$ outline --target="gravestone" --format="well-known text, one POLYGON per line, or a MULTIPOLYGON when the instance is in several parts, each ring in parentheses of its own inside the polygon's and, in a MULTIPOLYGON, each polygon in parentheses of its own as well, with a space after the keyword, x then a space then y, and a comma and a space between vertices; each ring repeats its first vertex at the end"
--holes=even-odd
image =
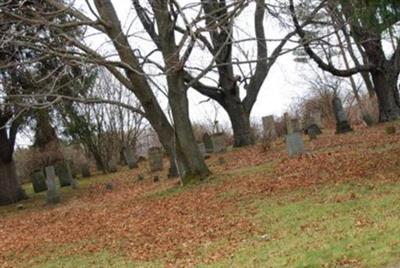
POLYGON ((308 123, 312 124, 316 124, 320 129, 322 126, 322 113, 319 111, 315 111, 311 113, 310 114, 310 122, 308 123))
POLYGON ((198 143, 198 146, 199 150, 203 157, 207 154, 206 149, 204 143, 198 143))
POLYGON ((216 153, 225 152, 227 147, 227 146, 224 133, 215 133, 217 134, 213 134, 210 136, 214 153, 216 153))
POLYGON ((206 153, 213 153, 214 151, 213 143, 209 134, 208 133, 204 133, 206 134, 203 134, 203 142, 205 147, 206 153))
POLYGON ((84 163, 82 164, 81 165, 81 169, 82 177, 85 178, 91 177, 91 174, 90 167, 89 163, 84 163))
POLYGON ((293 133, 286 135, 286 142, 288 153, 290 157, 293 156, 302 154, 305 150, 304 148, 304 144, 302 136, 299 132, 294 132, 296 133, 293 133))
POLYGON ((111 159, 108 164, 108 171, 111 173, 116 173, 118 171, 117 166, 117 161, 115 159, 111 159))
POLYGON ((284 119, 286 130, 286 134, 290 134, 293 133, 293 129, 291 120, 288 113, 286 113, 288 112, 284 113, 284 119))
POLYGON ((309 136, 310 140, 316 139, 318 135, 322 134, 322 132, 317 124, 311 124, 304 129, 304 133, 309 136))
POLYGON ((277 136, 276 128, 275 127, 275 123, 273 115, 269 115, 269 116, 262 117, 263 129, 263 134, 264 138, 271 139, 275 139, 277 136))
POLYGON ((33 189, 35 193, 43 192, 47 190, 45 174, 44 173, 42 170, 38 170, 40 171, 35 171, 31 176, 32 186, 33 184, 33 189))
POLYGON ((59 179, 60 185, 62 187, 70 186, 72 183, 73 179, 71 171, 69 165, 66 163, 60 163, 56 165, 56 175, 57 175, 59 179))
POLYGON ((148 155, 149 167, 151 172, 160 171, 164 170, 163 169, 163 153, 161 148, 159 147, 150 147, 148 151, 148 155))
POLYGON ((340 134, 349 132, 353 131, 349 123, 341 101, 339 97, 334 97, 332 101, 336 122, 336 134, 340 134))
POLYGON ((57 187, 56 175, 55 170, 53 166, 47 166, 45 169, 46 179, 47 191, 47 195, 46 200, 47 204, 55 204, 60 202, 60 198, 57 187))
POLYGON ((127 164, 130 170, 131 169, 138 168, 137 160, 135 155, 132 149, 130 148, 126 148, 126 146, 123 150, 124 157, 127 164))
POLYGON ((297 132, 301 132, 301 123, 299 119, 300 118, 293 118, 289 120, 291 121, 291 123, 292 133, 297 132))
POLYGON ((78 176, 79 171, 77 167, 74 163, 73 161, 69 160, 67 162, 70 168, 72 177, 75 178, 78 176))

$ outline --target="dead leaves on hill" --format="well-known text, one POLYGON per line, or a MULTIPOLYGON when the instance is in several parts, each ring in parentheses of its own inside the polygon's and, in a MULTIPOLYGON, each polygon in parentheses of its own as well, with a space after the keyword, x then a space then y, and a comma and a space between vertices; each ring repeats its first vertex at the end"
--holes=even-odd
MULTIPOLYGON (((133 181, 139 171, 120 173, 112 181, 112 190, 107 190, 103 183, 98 183, 82 191, 74 198, 54 207, 41 206, 18 213, 11 214, 0 220, 0 267, 16 267, 21 262, 26 262, 37 256, 52 256, 57 248, 62 248, 64 255, 84 254, 98 252, 105 249, 117 255, 124 255, 131 259, 146 261, 159 259, 173 267, 187 267, 200 262, 209 263, 229 256, 246 239, 262 234, 250 220, 257 211, 250 207, 243 207, 242 201, 257 195, 261 198, 270 195, 300 187, 314 187, 318 185, 348 181, 356 183, 368 180, 398 181, 400 152, 399 135, 385 135, 383 127, 376 128, 341 136, 324 135, 306 144, 307 154, 294 158, 288 158, 283 144, 279 143, 265 154, 256 146, 224 154, 225 165, 218 164, 218 155, 208 160, 215 176, 222 178, 216 183, 206 183, 175 193, 160 195, 156 193, 176 187, 178 181, 165 180, 160 183, 154 183, 149 179, 139 182, 133 181)), ((338 196, 334 202, 346 202, 358 197, 350 195, 338 196)), ((371 223, 366 219, 359 218, 354 224, 358 228, 371 223)), ((355 259, 340 259, 337 264, 358 263, 355 259)))

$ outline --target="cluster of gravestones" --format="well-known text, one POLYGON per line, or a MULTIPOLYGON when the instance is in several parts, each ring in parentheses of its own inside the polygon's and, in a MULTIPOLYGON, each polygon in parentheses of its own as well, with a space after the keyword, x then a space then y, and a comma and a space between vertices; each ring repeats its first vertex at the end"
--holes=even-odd
MULTIPOLYGON (((316 139, 318 135, 322 134, 321 128, 322 128, 321 112, 317 111, 311 113, 305 121, 303 128, 301 125, 301 121, 297 118, 290 118, 286 112, 284 116, 284 120, 286 125, 286 134, 285 139, 289 156, 295 156, 304 153, 304 143, 302 133, 303 131, 311 140, 316 139)), ((338 97, 335 97, 332 102, 336 121, 336 135, 353 131, 349 123, 341 101, 338 97)), ((271 115, 262 118, 264 137, 268 139, 273 140, 277 138, 277 133, 275 127, 274 117, 271 115)))
POLYGON ((198 146, 200 151, 205 158, 209 156, 209 154, 225 152, 227 148, 227 144, 224 133, 219 132, 221 133, 208 134, 208 133, 203 134, 202 141, 202 143, 198 143, 198 146))
POLYGON ((75 190, 78 186, 77 180, 73 178, 70 166, 67 162, 57 164, 56 166, 47 166, 42 170, 38 170, 32 174, 32 183, 34 192, 37 193, 47 191, 47 200, 46 198, 48 204, 54 204, 60 202, 60 198, 58 190, 58 184, 62 187, 70 186, 75 190), (59 183, 56 181, 58 176, 59 183))

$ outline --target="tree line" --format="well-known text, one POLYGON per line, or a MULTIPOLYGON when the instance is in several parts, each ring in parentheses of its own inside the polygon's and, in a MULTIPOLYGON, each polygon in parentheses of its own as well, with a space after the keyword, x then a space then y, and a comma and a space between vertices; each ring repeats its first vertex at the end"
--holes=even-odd
MULTIPOLYGON (((369 1, 324 0, 274 1, 252 0, 180 1, 176 0, 132 1, 130 10, 125 19, 117 11, 119 2, 108 0, 94 0, 92 5, 88 0, 83 8, 74 1, 58 0, 17 1, 7 0, 0 4, 0 99, 0 205, 14 202, 25 197, 17 180, 13 155, 17 134, 30 119, 36 122, 35 146, 45 149, 57 138, 51 119, 57 108, 70 134, 87 140, 88 144, 96 142, 90 134, 93 125, 79 116, 79 105, 107 104, 121 107, 144 118, 155 131, 170 160, 170 175, 180 177, 183 185, 208 177, 210 172, 197 145, 189 115, 188 89, 193 89, 219 104, 228 115, 232 127, 235 148, 256 143, 250 122, 251 112, 265 83, 271 69, 281 56, 293 53, 299 62, 308 62, 338 77, 361 77, 368 94, 377 99, 380 122, 400 119, 400 102, 398 88, 400 65, 399 29, 400 5, 397 0, 369 1), (91 91, 99 77, 100 70, 106 72, 122 85, 125 91, 136 97, 138 103, 132 104, 121 98, 114 99, 116 94, 111 87, 101 96, 91 96, 91 91), (266 27, 271 23, 279 24, 280 38, 268 37, 266 27), (244 15, 249 22, 246 26, 239 24, 244 15)), ((360 92, 353 86, 356 99, 360 92)))

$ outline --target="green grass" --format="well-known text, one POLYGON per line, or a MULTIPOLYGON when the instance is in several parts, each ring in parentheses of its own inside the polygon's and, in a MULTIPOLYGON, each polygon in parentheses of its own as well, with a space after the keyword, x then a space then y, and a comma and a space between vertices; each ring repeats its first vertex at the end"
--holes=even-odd
MULTIPOLYGON (((257 226, 257 235, 247 237, 230 257, 208 265, 199 264, 198 267, 385 267, 389 265, 400 264, 400 184, 375 182, 371 180, 363 183, 347 183, 286 191, 270 196, 253 195, 246 198, 239 203, 240 214, 246 217, 257 226), (257 214, 245 213, 251 209, 257 214), (265 234, 268 238, 262 239, 265 234)), ((122 253, 118 254, 105 248, 99 252, 75 254, 66 254, 68 248, 75 245, 54 245, 48 253, 24 263, 20 267, 58 267, 163 267, 163 260, 155 260, 151 262, 138 262, 130 260, 122 253)), ((184 187, 175 187, 155 191, 143 194, 146 198, 155 199, 176 196, 187 191, 194 191, 200 187, 205 187, 242 176, 249 176, 259 173, 267 173, 273 170, 274 162, 252 167, 245 167, 221 174, 209 181, 184 187)), ((62 189, 61 198, 69 198, 78 194, 94 183, 104 182, 111 179, 109 175, 80 180, 80 189, 75 191, 67 187, 62 189)), ((206 258, 216 250, 226 247, 229 242, 223 236, 219 240, 202 245, 196 251, 197 255, 206 258)), ((32 199, 23 202, 26 207, 45 205, 45 193, 34 194, 31 185, 24 185, 25 189, 32 199)), ((220 193, 219 197, 228 199, 238 194, 236 189, 220 193)), ((0 211, 0 216, 4 213, 24 213, 25 209, 17 212, 14 205, 0 211)))
POLYGON ((259 235, 245 241, 232 257, 209 266, 198 265, 201 267, 340 267, 347 264, 351 267, 380 267, 398 262, 400 258, 400 185, 382 185, 376 187, 345 184, 338 186, 325 187, 312 192, 296 191, 270 198, 255 200, 250 200, 248 205, 256 207, 259 212, 254 219, 261 231, 259 235), (260 239, 263 234, 267 235, 269 239, 260 239))
POLYGON ((93 254, 64 256, 59 252, 50 258, 37 258, 26 264, 20 267, 33 268, 71 268, 82 267, 101 268, 105 267, 116 268, 129 268, 138 267, 153 268, 160 267, 160 263, 154 262, 155 263, 136 262, 132 262, 121 256, 115 255, 105 250, 93 254))

